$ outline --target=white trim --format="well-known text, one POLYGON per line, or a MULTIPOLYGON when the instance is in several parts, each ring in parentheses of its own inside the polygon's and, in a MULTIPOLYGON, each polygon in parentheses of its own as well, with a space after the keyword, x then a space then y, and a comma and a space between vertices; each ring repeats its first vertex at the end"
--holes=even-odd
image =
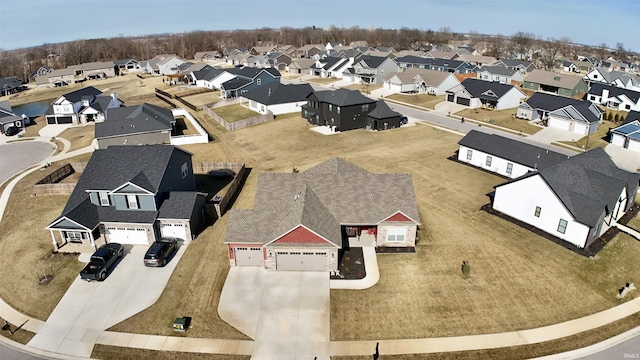
POLYGON ((154 195, 155 194, 131 182, 126 182, 126 183, 120 186, 109 192, 109 194, 120 194, 116 192, 120 191, 119 190, 129 185, 133 186, 139 189, 143 192, 150 195, 154 195))

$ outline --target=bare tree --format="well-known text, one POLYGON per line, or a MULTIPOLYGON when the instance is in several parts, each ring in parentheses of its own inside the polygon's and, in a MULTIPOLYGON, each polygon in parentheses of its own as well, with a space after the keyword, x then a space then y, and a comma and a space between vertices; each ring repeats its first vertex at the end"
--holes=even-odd
POLYGON ((519 59, 526 60, 530 59, 530 54, 536 38, 536 34, 519 31, 511 37, 511 51, 513 56, 519 59))

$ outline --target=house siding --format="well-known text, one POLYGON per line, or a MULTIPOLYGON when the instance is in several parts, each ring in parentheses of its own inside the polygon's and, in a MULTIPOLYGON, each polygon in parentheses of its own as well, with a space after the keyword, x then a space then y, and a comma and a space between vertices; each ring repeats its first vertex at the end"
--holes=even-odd
POLYGON ((393 247, 415 247, 417 227, 414 223, 400 222, 383 222, 378 225, 377 231, 376 246, 393 247), (388 241, 388 233, 390 228, 400 228, 404 229, 404 234, 405 240, 401 242, 392 241, 388 241))
POLYGON ((176 148, 172 153, 171 157, 165 170, 163 178, 158 190, 158 195, 166 192, 175 191, 195 191, 195 177, 193 173, 193 169, 191 155, 176 148), (185 162, 187 165, 188 173, 186 177, 182 177, 181 167, 185 162))
POLYGON ((515 178, 524 175, 530 171, 534 171, 535 169, 518 163, 483 152, 479 150, 469 148, 461 145, 458 152, 458 160, 465 163, 484 169, 509 178, 515 178), (513 165, 511 174, 507 173, 507 166, 509 163, 513 165), (487 156, 491 156, 491 166, 486 166, 487 156), (471 151, 471 159, 467 159, 467 155, 469 150, 471 151))

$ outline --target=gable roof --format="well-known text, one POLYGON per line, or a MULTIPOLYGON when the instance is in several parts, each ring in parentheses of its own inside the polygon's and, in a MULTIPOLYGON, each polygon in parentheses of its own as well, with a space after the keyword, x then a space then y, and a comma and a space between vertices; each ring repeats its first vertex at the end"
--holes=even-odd
POLYGON ((92 86, 87 87, 83 88, 62 95, 65 99, 73 103, 81 101, 82 99, 102 94, 102 91, 99 90, 92 86))
POLYGON ((373 68, 378 68, 382 63, 388 59, 388 57, 374 56, 366 55, 362 55, 364 56, 359 57, 355 65, 358 64, 363 65, 367 65, 364 67, 373 68))
POLYGON ((255 101, 260 104, 269 105, 297 102, 306 100, 307 96, 313 92, 313 88, 308 84, 290 84, 286 85, 278 82, 273 82, 263 86, 250 90, 246 93, 242 94, 242 97, 255 101))
POLYGON ((413 75, 413 77, 419 76, 427 85, 436 86, 442 84, 448 77, 452 76, 455 78, 451 73, 447 72, 440 71, 427 69, 413 68, 408 68, 404 73, 408 74, 413 75))
POLYGON ((596 123, 600 121, 600 113, 596 106, 588 102, 581 102, 580 104, 574 105, 568 105, 564 107, 551 112, 548 114, 561 117, 588 123, 596 123))
POLYGON ((538 69, 534 69, 525 77, 524 81, 534 83, 562 88, 567 89, 572 89, 576 87, 578 83, 583 82, 583 78, 580 76, 572 75, 561 73, 542 70, 538 69))
POLYGON ((313 94, 317 97, 320 102, 323 102, 338 106, 348 106, 362 104, 368 104, 373 103, 376 101, 364 96, 358 91, 341 88, 336 90, 314 91, 313 94))
POLYGON ((472 130, 466 135, 457 144, 492 155, 535 169, 543 169, 557 164, 567 160, 568 156, 540 147, 498 135, 494 134, 489 134, 474 130, 472 130))
POLYGON ((558 95, 547 93, 540 92, 536 92, 520 106, 527 104, 530 108, 534 109, 538 109, 549 112, 571 105, 577 106, 585 101, 580 100, 558 95))
POLYGON ((616 97, 624 95, 635 104, 639 103, 640 97, 640 92, 611 85, 600 83, 593 83, 589 91, 589 94, 602 95, 604 89, 609 91, 609 97, 616 97))
POLYGON ((497 61, 496 60, 495 64, 503 63, 506 67, 516 67, 521 66, 525 68, 529 68, 530 66, 534 65, 532 62, 523 60, 513 59, 501 59, 497 61))
POLYGON ((376 103, 376 107, 370 112, 367 115, 372 118, 377 119, 384 119, 398 117, 403 116, 397 112, 392 110, 386 103, 386 102, 382 100, 378 100, 376 103))
POLYGON ((203 67, 201 70, 193 71, 193 75, 196 80, 203 80, 210 81, 214 79, 227 70, 221 69, 203 67))
POLYGON ((631 110, 627 115, 622 123, 623 125, 637 120, 640 121, 640 111, 631 110))
POLYGON ((309 174, 364 174, 368 173, 368 171, 354 164, 344 160, 338 157, 334 157, 310 168, 304 171, 304 173, 309 174))
POLYGON ((503 96, 509 91, 513 89, 518 89, 512 85, 486 81, 474 78, 466 78, 461 84, 464 88, 472 97, 477 98, 483 96, 487 96, 487 92, 495 94, 495 97, 499 99, 503 96))
POLYGON ((19 77, 14 76, 10 77, 0 78, 0 88, 5 89, 19 88, 22 87, 22 81, 18 78, 19 77))
POLYGON ((511 69, 503 66, 483 66, 477 71, 479 72, 483 72, 485 71, 491 74, 494 74, 508 76, 512 76, 519 71, 515 69, 511 69))
POLYGON ((170 131, 172 127, 171 123, 175 122, 172 111, 150 104, 145 103, 140 105, 115 108, 108 109, 105 114, 106 120, 95 124, 95 138, 99 139, 102 138, 125 135, 161 131, 170 131))
POLYGON ((108 106, 111 102, 113 100, 112 96, 107 96, 99 95, 94 98, 94 99, 90 104, 90 105, 79 111, 81 112, 87 108, 91 108, 96 110, 100 112, 104 112, 106 111, 108 106))

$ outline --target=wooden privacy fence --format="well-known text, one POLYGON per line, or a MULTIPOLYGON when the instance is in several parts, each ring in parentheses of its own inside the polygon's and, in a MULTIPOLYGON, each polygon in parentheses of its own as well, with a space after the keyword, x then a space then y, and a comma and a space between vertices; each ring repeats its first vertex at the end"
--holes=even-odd
POLYGON ((237 175, 240 171, 246 165, 242 162, 193 162, 192 167, 193 165, 193 174, 206 174, 213 170, 227 169, 231 169, 237 175))
POLYGON ((233 131, 241 129, 246 127, 255 125, 269 121, 273 120, 276 117, 270 112, 267 114, 241 120, 234 122, 228 122, 217 114, 212 109, 205 106, 203 109, 205 113, 229 131, 233 131))
POLYGON ((67 195, 71 194, 77 183, 59 183, 65 178, 76 172, 83 172, 86 166, 87 162, 75 162, 73 163, 68 163, 59 168, 46 176, 34 185, 34 195, 67 195))
POLYGON ((194 174, 205 174, 213 170, 232 169, 235 175, 226 193, 220 196, 219 193, 214 195, 213 204, 217 217, 220 217, 224 215, 228 209, 230 202, 239 190, 242 183, 248 172, 243 162, 194 162, 192 165, 194 174))

